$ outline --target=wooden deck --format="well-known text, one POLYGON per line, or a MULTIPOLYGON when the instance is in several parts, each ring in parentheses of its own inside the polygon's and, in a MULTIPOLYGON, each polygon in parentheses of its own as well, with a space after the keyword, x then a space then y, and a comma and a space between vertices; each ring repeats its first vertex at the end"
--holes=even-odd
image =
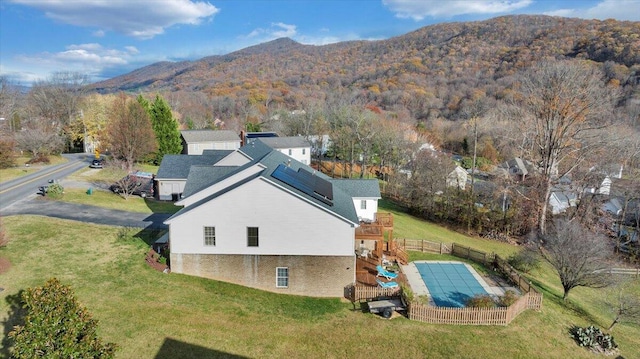
MULTIPOLYGON (((376 266, 381 263, 381 259, 379 260, 374 256, 372 257, 364 258, 358 257, 356 260, 356 282, 360 284, 375 287, 379 285, 376 281, 377 271, 376 266)), ((403 273, 400 272, 397 279, 393 280, 399 284, 407 282, 406 278, 403 273)), ((388 261, 394 262, 396 258, 385 255, 388 261)), ((383 278, 378 278, 384 281, 388 281, 383 278)))

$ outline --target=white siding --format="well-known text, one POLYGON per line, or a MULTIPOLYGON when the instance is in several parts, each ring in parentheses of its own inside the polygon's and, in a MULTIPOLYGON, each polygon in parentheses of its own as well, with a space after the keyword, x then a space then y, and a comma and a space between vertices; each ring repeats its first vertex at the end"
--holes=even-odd
POLYGON ((378 200, 374 198, 367 198, 353 197, 353 201, 356 212, 359 219, 375 220, 375 215, 378 210, 378 200), (361 203, 362 199, 366 201, 366 209, 361 209, 361 203))
POLYGON ((290 255, 336 256, 353 256, 354 230, 351 224, 259 178, 256 179, 230 191, 191 211, 170 221, 171 255, 182 253, 223 254, 290 255), (216 228, 216 246, 203 246, 203 226, 212 226, 216 228), (259 247, 247 247, 247 229, 249 227, 259 227, 259 247))
POLYGON ((198 142, 188 143, 188 155, 201 155, 204 150, 234 150, 240 148, 240 141, 239 140, 235 141, 216 141, 198 142))
POLYGON ((172 200, 172 194, 177 193, 182 193, 186 184, 186 180, 158 180, 158 199, 163 200, 172 200))
POLYGON ((259 165, 254 165, 246 169, 214 184, 209 187, 191 195, 177 203, 179 205, 183 205, 187 207, 227 187, 234 185, 234 184, 265 169, 259 165))
POLYGON ((276 149, 280 152, 304 164, 309 165, 310 163, 310 147, 305 147, 307 148, 282 148, 276 149), (291 154, 289 154, 289 151, 291 151, 291 154))
POLYGON ((236 151, 231 153, 217 162, 214 166, 241 166, 246 164, 250 162, 250 160, 244 155, 236 151))

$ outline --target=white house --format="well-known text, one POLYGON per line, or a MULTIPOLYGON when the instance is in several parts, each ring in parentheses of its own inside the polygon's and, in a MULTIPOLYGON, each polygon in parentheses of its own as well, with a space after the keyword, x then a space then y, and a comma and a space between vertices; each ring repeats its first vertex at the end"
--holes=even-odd
POLYGON ((468 174, 466 170, 460 166, 456 166, 453 171, 448 174, 446 178, 446 187, 456 187, 462 190, 466 189, 465 188, 468 177, 468 174))
POLYGON ((214 165, 222 159, 234 152, 230 150, 205 150, 202 155, 165 155, 163 158, 155 178, 156 184, 156 197, 160 200, 171 200, 175 201, 179 200, 183 192, 191 167, 198 165, 214 165))
POLYGON ((311 144, 303 136, 291 136, 289 137, 267 137, 255 139, 252 141, 261 141, 268 146, 306 165, 310 165, 310 160, 311 144))
POLYGON ((359 220, 365 222, 372 222, 376 220, 376 214, 378 211, 378 201, 381 197, 378 180, 374 179, 353 180, 349 179, 334 179, 331 181, 351 195, 356 212, 359 220))
POLYGON ((326 297, 342 297, 344 286, 355 281, 355 255, 354 251, 355 229, 359 224, 359 215, 354 204, 356 200, 349 191, 359 187, 358 198, 367 199, 367 206, 377 209, 377 202, 372 202, 376 196, 363 189, 372 187, 369 181, 349 186, 341 180, 334 180, 287 156, 256 141, 248 144, 212 165, 191 166, 182 199, 175 204, 185 207, 164 222, 169 225, 170 264, 172 272, 198 276, 281 293, 326 297), (231 158, 235 164, 242 162, 247 161, 239 166, 222 165, 231 158))
POLYGON ((240 147, 241 139, 234 131, 226 130, 182 130, 181 133, 183 149, 181 154, 198 155, 202 154, 204 150, 234 150, 240 147))
POLYGON ((556 215, 564 212, 571 207, 576 207, 578 202, 577 195, 570 191, 560 191, 556 190, 551 192, 549 200, 549 204, 552 210, 552 214, 556 215))

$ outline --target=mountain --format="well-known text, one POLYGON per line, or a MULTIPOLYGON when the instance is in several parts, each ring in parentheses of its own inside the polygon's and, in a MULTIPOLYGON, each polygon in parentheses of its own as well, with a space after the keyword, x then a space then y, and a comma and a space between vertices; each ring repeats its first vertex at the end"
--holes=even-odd
POLYGON ((631 84, 633 93, 637 93, 637 76, 640 72, 640 22, 604 21, 532 15, 502 16, 484 21, 437 24, 386 40, 370 41, 352 41, 320 46, 304 45, 287 38, 279 39, 220 56, 211 56, 198 60, 173 63, 160 62, 91 86, 101 93, 121 91, 148 92, 200 93, 211 99, 221 98, 240 99, 255 103, 274 101, 285 107, 294 108, 304 99, 313 98, 323 99, 332 94, 358 93, 366 102, 373 102, 385 109, 404 107, 417 119, 437 116, 455 119, 463 101, 480 96, 497 99, 507 96, 513 75, 537 62, 550 59, 587 60, 601 64, 609 80, 622 87, 631 84))

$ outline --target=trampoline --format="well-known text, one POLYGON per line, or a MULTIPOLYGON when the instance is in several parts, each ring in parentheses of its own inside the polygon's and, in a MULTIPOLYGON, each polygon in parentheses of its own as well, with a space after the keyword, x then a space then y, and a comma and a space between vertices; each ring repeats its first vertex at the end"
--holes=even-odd
POLYGON ((436 306, 443 307, 464 307, 467 300, 477 295, 485 295, 489 294, 489 288, 486 283, 471 266, 465 263, 459 262, 427 261, 416 261, 414 264, 426 286, 430 296, 436 306))

